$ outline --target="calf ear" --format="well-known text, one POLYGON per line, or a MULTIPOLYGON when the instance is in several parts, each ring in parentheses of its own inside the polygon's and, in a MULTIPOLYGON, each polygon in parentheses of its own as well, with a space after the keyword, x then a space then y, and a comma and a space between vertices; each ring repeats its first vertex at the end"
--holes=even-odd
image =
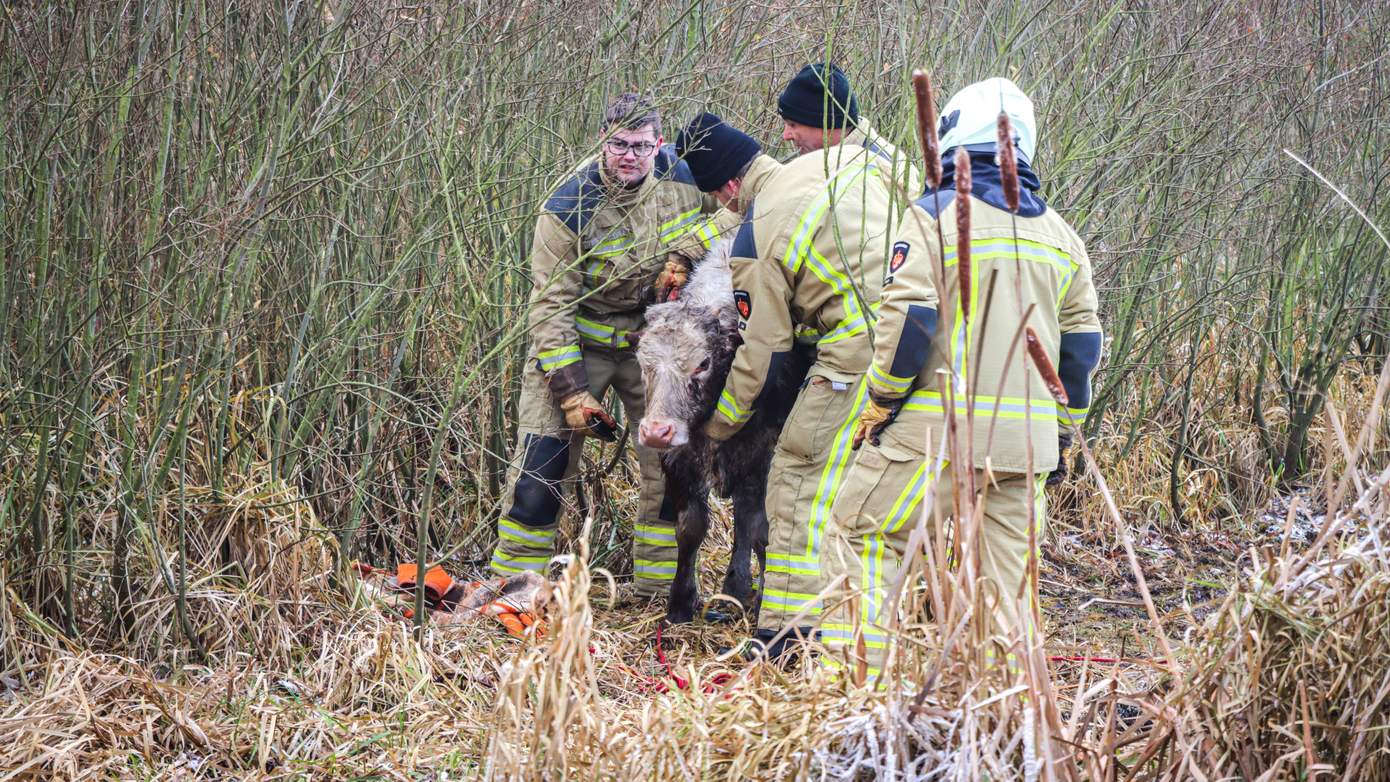
POLYGON ((632 331, 627 333, 626 337, 629 344, 634 349, 638 347, 642 335, 642 331, 632 331))

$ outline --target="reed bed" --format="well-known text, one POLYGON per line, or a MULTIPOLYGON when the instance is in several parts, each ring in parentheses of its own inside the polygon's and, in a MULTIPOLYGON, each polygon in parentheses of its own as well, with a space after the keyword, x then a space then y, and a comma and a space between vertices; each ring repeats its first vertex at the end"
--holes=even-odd
POLYGON ((0 254, 0 779, 652 779, 1000 779, 1377 778, 1386 775, 1386 463, 1386 250, 1373 226, 1389 226, 1384 3, 1302 3, 1276 8, 1218 2, 1147 5, 952 2, 939 6, 689 2, 151 3, 17 4, 0 8, 0 254), (698 625, 666 631, 663 650, 681 690, 654 653, 657 607, 615 604, 606 574, 626 574, 636 465, 596 445, 586 456, 586 513, 573 513, 560 542, 576 552, 552 607, 552 633, 540 641, 406 624, 382 613, 355 588, 348 563, 436 559, 463 576, 480 573, 491 545, 525 342, 526 256, 535 209, 566 171, 597 148, 593 121, 609 96, 625 88, 654 92, 674 126, 708 106, 767 140, 776 139, 775 92, 800 65, 829 56, 845 66, 875 127, 907 149, 919 126, 912 71, 922 67, 939 96, 983 76, 1009 74, 1038 102, 1043 192, 1089 243, 1109 340, 1085 434, 1092 455, 1054 496, 1041 574, 1048 642, 1002 670, 951 632, 975 633, 969 598, 947 623, 912 621, 886 687, 818 670, 730 666, 713 653, 747 629, 698 625), (1330 531, 1312 544, 1265 532, 1264 509, 1297 488, 1330 531), (1156 605, 1149 618, 1119 539, 1128 529, 1156 605), (1108 614, 1079 631, 1098 598, 1108 614))

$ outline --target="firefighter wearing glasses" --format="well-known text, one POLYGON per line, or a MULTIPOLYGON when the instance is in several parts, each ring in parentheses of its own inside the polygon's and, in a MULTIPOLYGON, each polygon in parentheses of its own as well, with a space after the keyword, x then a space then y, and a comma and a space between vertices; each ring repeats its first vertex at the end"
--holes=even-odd
MULTIPOLYGON (((564 485, 574 476, 584 436, 613 437, 614 421, 601 402, 609 387, 616 389, 629 421, 641 420, 644 402, 641 373, 627 335, 640 329, 653 286, 662 297, 683 283, 689 257, 697 257, 714 238, 717 224, 706 215, 705 202, 686 165, 663 143, 660 115, 646 98, 630 93, 617 97, 605 111, 602 152, 566 181, 545 202, 536 225, 531 256, 530 343, 519 406, 518 433, 491 568, 500 575, 545 571, 552 556, 564 485)), ((634 521, 634 577, 637 595, 665 595, 676 569, 675 515, 663 505, 663 478, 657 454, 636 445, 642 474, 638 516, 634 521)))

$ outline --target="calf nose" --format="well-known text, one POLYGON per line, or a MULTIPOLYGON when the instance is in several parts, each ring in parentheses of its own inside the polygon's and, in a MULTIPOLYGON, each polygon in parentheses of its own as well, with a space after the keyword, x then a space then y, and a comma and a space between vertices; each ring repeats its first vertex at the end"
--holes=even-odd
POLYGON ((674 432, 674 427, 671 423, 658 421, 649 421, 645 419, 639 424, 639 439, 644 446, 652 448, 666 448, 670 447, 674 432))

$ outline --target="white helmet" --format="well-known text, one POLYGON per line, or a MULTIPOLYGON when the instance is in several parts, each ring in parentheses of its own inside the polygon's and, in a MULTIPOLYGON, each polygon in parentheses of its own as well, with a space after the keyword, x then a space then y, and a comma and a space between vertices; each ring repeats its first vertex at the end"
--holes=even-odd
POLYGON ((1036 123, 1032 101, 1010 79, 995 77, 969 85, 952 96, 942 111, 938 133, 943 154, 950 149, 963 146, 974 151, 994 150, 997 139, 997 118, 1000 111, 1007 112, 1020 158, 1026 163, 1030 163, 1035 151, 1036 139, 1036 123))

